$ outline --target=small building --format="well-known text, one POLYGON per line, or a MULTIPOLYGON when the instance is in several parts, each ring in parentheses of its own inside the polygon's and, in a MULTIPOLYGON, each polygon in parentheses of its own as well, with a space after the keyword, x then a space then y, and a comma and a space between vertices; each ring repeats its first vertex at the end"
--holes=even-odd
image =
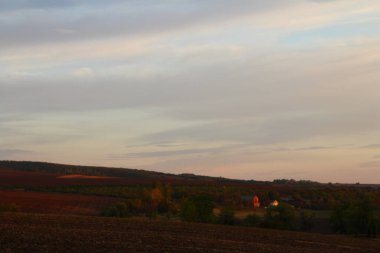
POLYGON ((279 201, 275 200, 274 200, 270 202, 269 206, 271 206, 275 207, 279 205, 279 201))
POLYGON ((260 206, 260 200, 258 196, 256 195, 250 195, 246 196, 241 196, 241 199, 243 206, 257 208, 261 207, 260 206))
POLYGON ((260 201, 258 196, 256 194, 253 198, 253 207, 255 208, 259 208, 260 206, 260 201))

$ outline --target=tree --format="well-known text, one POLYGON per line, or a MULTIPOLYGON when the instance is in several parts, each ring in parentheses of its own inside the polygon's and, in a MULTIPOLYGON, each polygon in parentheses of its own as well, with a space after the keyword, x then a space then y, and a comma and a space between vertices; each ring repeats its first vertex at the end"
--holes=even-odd
POLYGON ((180 210, 180 218, 184 221, 190 222, 194 222, 197 221, 198 217, 196 216, 198 216, 197 212, 196 207, 193 201, 189 200, 187 200, 183 202, 183 203, 180 210))
POLYGON ((308 212, 304 211, 301 211, 300 214, 300 216, 301 230, 306 231, 310 230, 314 225, 315 213, 308 212))
POLYGON ((195 196, 185 201, 184 201, 181 207, 180 214, 181 219, 185 221, 194 222, 199 222, 208 223, 213 221, 214 217, 213 212, 214 204, 211 199, 207 196, 195 196))
POLYGON ((263 223, 262 224, 264 227, 280 229, 294 229, 295 212, 294 208, 291 206, 285 203, 279 202, 281 203, 277 206, 272 206, 267 208, 263 223))
POLYGON ((273 201, 274 200, 279 200, 280 198, 280 196, 278 192, 276 191, 272 191, 272 190, 268 192, 268 195, 269 199, 273 201))
POLYGON ((361 198, 363 199, 354 202, 350 204, 344 204, 337 207, 333 212, 331 216, 330 221, 332 227, 336 232, 348 234, 352 234, 356 236, 363 234, 367 235, 369 237, 376 237, 379 224, 379 219, 376 214, 375 209, 371 202, 369 198, 361 198))
POLYGON ((330 224, 332 229, 336 232, 344 234, 347 233, 346 229, 346 225, 347 221, 345 221, 346 217, 346 211, 349 207, 349 205, 345 203, 346 204, 342 204, 336 207, 332 213, 330 219, 330 224))

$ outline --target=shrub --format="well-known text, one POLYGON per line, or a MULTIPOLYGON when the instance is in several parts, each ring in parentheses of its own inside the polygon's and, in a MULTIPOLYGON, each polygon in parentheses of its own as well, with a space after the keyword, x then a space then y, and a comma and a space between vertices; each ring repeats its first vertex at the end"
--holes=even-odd
POLYGON ((182 220, 190 222, 199 222, 208 223, 214 221, 214 217, 213 212, 214 205, 210 198, 206 196, 195 196, 183 202, 180 212, 180 216, 182 220))
POLYGON ((255 214, 251 214, 249 215, 244 219, 243 224, 247 226, 251 226, 254 227, 259 226, 262 221, 262 218, 259 216, 255 214))
POLYGON ((19 207, 15 204, 6 204, 4 205, 0 205, 0 212, 18 212, 20 211, 19 207))
POLYGON ((198 216, 197 212, 196 207, 193 201, 189 200, 185 200, 180 209, 180 217, 183 221, 192 222, 197 221, 198 217, 196 216, 198 216))
POLYGON ((332 227, 336 232, 348 234, 352 234, 356 236, 361 234, 370 237, 376 237, 379 226, 379 219, 375 212, 375 208, 369 199, 364 198, 358 201, 354 202, 350 204, 341 205, 334 210, 331 216, 330 221, 332 227))
POLYGON ((295 211, 293 207, 285 203, 281 203, 277 206, 269 207, 267 208, 263 223, 262 224, 263 227, 279 229, 294 229, 295 213, 295 211))
POLYGON ((126 217, 130 216, 129 208, 127 204, 123 202, 119 202, 113 206, 107 208, 102 211, 102 216, 111 217, 126 217))
POLYGON ((300 216, 301 230, 304 231, 309 231, 314 225, 315 213, 303 211, 300 212, 300 216))
POLYGON ((218 222, 221 224, 229 225, 233 225, 236 223, 235 218, 235 213, 233 208, 228 206, 222 208, 220 213, 218 217, 218 222))

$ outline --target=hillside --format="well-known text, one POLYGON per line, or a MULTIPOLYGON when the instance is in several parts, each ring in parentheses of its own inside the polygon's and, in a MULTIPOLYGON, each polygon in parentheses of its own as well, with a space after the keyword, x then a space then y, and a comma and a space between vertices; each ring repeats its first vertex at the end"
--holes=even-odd
POLYGON ((121 177, 125 177, 138 179, 145 178, 180 178, 177 176, 172 174, 168 174, 143 170, 130 169, 126 168, 114 168, 106 167, 88 166, 70 165, 51 163, 42 162, 20 161, 0 161, 0 169, 7 169, 20 171, 43 172, 53 173, 66 175, 67 174, 79 174, 93 176, 121 177))
MULTIPOLYGON (((131 169, 67 165, 50 163, 34 162, 0 161, 0 190, 11 191, 20 191, 24 193, 14 193, 12 203, 17 204, 22 210, 36 210, 26 200, 28 192, 38 192, 85 195, 107 197, 144 201, 148 199, 153 188, 158 188, 161 194, 165 194, 170 201, 171 208, 177 210, 184 200, 201 195, 206 195, 211 198, 213 203, 219 206, 230 205, 237 209, 249 207, 251 203, 244 200, 252 197, 254 193, 259 197, 262 207, 266 207, 275 199, 281 201, 297 208, 328 211, 348 202, 357 201, 363 199, 363 197, 370 198, 373 205, 378 206, 380 202, 380 187, 372 186, 333 184, 322 184, 308 181, 282 180, 275 180, 271 182, 264 182, 249 180, 238 180, 215 177, 210 177, 187 174, 176 175, 142 170, 131 169)), ((138 208, 138 213, 146 213, 141 208, 140 204, 138 208)), ((57 202, 61 195, 53 195, 57 202)), ((7 204, 11 203, 0 199, 0 203, 7 204)), ((101 209, 91 208, 93 212, 101 209)), ((82 207, 87 205, 84 201, 82 207)), ((71 210, 71 204, 67 207, 71 210)))
POLYGON ((285 179, 275 180, 273 182, 267 181, 259 181, 251 179, 246 180, 197 175, 191 173, 175 174, 165 173, 138 169, 122 168, 95 166, 72 165, 52 163, 28 161, 14 161, 4 160, 0 162, 0 171, 8 170, 26 172, 36 172, 52 174, 57 175, 82 175, 102 177, 106 177, 132 180, 153 182, 156 181, 170 182, 205 183, 210 183, 240 185, 244 185, 279 186, 283 186, 287 185, 294 186, 311 186, 309 185, 317 186, 321 183, 305 180, 298 181, 285 179))

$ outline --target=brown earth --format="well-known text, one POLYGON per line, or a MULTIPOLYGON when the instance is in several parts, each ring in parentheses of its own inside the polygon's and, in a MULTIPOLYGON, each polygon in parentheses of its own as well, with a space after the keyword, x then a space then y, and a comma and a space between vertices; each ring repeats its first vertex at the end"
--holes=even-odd
POLYGON ((33 192, 28 192, 20 190, 17 191, 13 190, 0 190, 0 205, 16 204, 22 212, 43 213, 68 214, 89 215, 99 215, 103 209, 112 205, 120 200, 117 198, 90 196, 74 194, 47 193, 33 192))
POLYGON ((54 186, 77 185, 102 185, 106 184, 111 185, 139 184, 148 184, 152 183, 152 180, 139 180, 126 178, 108 177, 99 176, 67 175, 52 173, 45 172, 23 171, 0 169, 0 186, 5 187, 16 187, 39 186, 54 186))
POLYGON ((93 176, 77 174, 71 174, 67 175, 57 176, 58 179, 89 179, 116 179, 117 177, 100 176, 93 176))
POLYGON ((140 179, 125 177, 90 176, 74 174, 62 174, 45 172, 29 171, 20 171, 0 168, 0 187, 21 187, 58 186, 83 185, 137 185, 135 184, 144 185, 150 185, 157 181, 173 184, 173 185, 178 184, 202 185, 210 182, 202 180, 196 180, 174 179, 170 177, 140 179))
POLYGON ((88 175, 68 174, 34 171, 25 171, 9 169, 5 167, 0 167, 0 187, 16 188, 31 187, 38 187, 45 186, 49 187, 79 185, 150 185, 158 181, 173 185, 217 185, 243 187, 249 188, 253 187, 257 190, 265 190, 282 191, 294 187, 287 185, 280 185, 270 184, 266 185, 254 183, 224 182, 220 182, 215 179, 209 178, 199 178, 195 179, 169 175, 160 175, 160 177, 142 177, 138 178, 132 177, 90 176, 88 175))
POLYGON ((359 239, 347 237, 317 234, 238 227, 177 222, 164 220, 151 220, 140 218, 129 219, 107 218, 84 216, 68 216, 32 214, 9 214, 0 214, 0 252, 232 252, 269 253, 274 252, 291 253, 371 253, 380 252, 380 242, 368 239, 359 239))
POLYGON ((73 174, 55 173, 51 172, 31 171, 15 170, 0 166, 0 187, 31 187, 50 186, 85 185, 150 185, 158 181, 174 185, 221 185, 225 186, 250 187, 254 186, 258 190, 271 190, 278 191, 287 189, 291 186, 286 185, 264 184, 235 182, 230 182, 218 181, 218 178, 188 178, 179 176, 175 176, 167 174, 163 174, 156 177, 147 177, 142 174, 138 177, 130 176, 119 177, 103 176, 97 176, 73 174))

